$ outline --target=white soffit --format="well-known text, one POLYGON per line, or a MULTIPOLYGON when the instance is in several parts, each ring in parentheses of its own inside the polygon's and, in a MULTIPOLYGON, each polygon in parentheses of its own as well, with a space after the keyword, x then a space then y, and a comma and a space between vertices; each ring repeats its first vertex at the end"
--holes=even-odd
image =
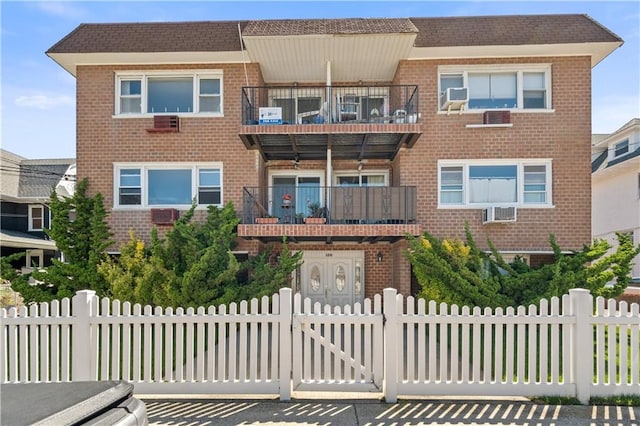
POLYGON ((620 46, 622 42, 605 42, 601 43, 585 43, 518 45, 468 46, 444 47, 427 47, 413 48, 409 57, 410 60, 431 59, 491 58, 506 57, 542 57, 565 56, 591 56, 591 66, 593 67, 620 46))
POLYGON ((353 35, 331 34, 333 35, 287 36, 244 36, 243 40, 251 61, 259 63, 266 83, 287 83, 296 82, 305 83, 326 81, 326 64, 331 61, 331 78, 332 82, 375 81, 392 81, 399 61, 408 57, 411 51, 416 34, 375 34, 353 35))
POLYGON ((239 50, 228 52, 130 52, 106 53, 53 53, 49 55, 52 59, 73 75, 76 76, 76 67, 84 65, 146 65, 169 64, 203 64, 240 63, 244 61, 249 62, 248 56, 239 50))

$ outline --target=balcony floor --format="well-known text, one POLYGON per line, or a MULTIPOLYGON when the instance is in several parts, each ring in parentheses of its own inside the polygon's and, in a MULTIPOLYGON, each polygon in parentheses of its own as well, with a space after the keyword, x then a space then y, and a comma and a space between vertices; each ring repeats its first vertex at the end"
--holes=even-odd
POLYGON ((238 224, 238 237, 246 239, 258 240, 264 243, 282 241, 282 236, 286 236, 289 241, 294 243, 307 242, 320 242, 329 244, 335 242, 374 243, 381 242, 394 242, 406 238, 407 233, 416 236, 421 235, 422 231, 420 224, 414 223, 410 224, 378 224, 372 225, 332 224, 238 224))
POLYGON ((331 149, 333 159, 359 160, 372 159, 384 159, 393 160, 402 147, 412 148, 422 132, 422 127, 420 123, 407 124, 387 123, 336 123, 330 124, 270 125, 242 125, 239 135, 248 149, 259 149, 265 161, 274 160, 322 160, 327 158, 327 149, 331 149))

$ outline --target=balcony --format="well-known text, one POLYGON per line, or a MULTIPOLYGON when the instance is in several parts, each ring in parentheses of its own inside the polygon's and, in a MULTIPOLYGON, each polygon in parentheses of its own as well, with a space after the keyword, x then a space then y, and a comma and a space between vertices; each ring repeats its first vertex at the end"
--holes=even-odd
POLYGON ((331 150, 331 158, 356 160, 373 159, 393 159, 401 147, 412 147, 421 133, 418 87, 414 85, 366 86, 295 86, 280 86, 244 87, 242 91, 242 124, 240 136, 248 149, 258 149, 265 160, 327 160, 327 150, 331 150))
POLYGON ((422 232, 416 218, 417 200, 417 188, 412 186, 402 187, 291 187, 277 186, 275 187, 245 187, 243 191, 243 212, 242 221, 238 228, 238 235, 243 238, 260 240, 264 242, 280 241, 285 234, 292 242, 305 242, 322 241, 328 243, 339 241, 345 241, 362 243, 384 241, 394 242, 405 237, 407 233, 417 236, 422 232))

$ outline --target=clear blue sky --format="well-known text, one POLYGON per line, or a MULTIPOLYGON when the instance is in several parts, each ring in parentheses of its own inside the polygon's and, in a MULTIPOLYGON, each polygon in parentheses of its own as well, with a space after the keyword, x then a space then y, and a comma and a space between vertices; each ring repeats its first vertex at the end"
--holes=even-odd
POLYGON ((640 2, 636 1, 528 1, 455 1, 443 2, 403 0, 337 2, 317 1, 256 2, 242 1, 210 1, 182 2, 118 1, 112 2, 90 1, 1 1, 1 56, 2 148, 29 158, 75 157, 75 79, 44 54, 46 50, 82 23, 145 22, 297 18, 472 16, 485 15, 563 13, 586 13, 625 40, 623 45, 593 69, 593 133, 611 133, 634 117, 640 117, 640 2))

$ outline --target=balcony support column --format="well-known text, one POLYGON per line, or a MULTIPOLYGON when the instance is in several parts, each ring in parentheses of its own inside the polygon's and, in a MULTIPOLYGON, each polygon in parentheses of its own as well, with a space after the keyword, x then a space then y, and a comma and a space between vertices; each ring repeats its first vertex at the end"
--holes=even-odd
POLYGON ((326 92, 325 99, 327 103, 327 110, 329 119, 328 122, 332 123, 333 119, 333 113, 332 115, 333 107, 332 92, 331 83, 332 85, 331 76, 331 61, 327 61, 326 68, 326 92))
POLYGON ((327 153, 326 176, 326 181, 325 185, 327 189, 325 196, 325 206, 328 212, 331 212, 331 207, 330 203, 331 197, 330 191, 333 184, 331 180, 332 174, 332 152, 331 148, 327 148, 327 153))

